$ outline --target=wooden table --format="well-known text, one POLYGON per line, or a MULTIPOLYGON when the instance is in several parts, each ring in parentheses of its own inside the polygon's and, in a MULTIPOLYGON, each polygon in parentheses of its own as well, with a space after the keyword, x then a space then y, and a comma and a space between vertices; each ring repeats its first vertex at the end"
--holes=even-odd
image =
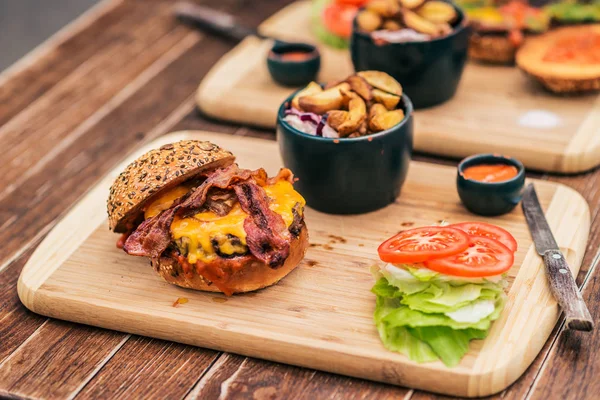
MULTIPOLYGON (((0 148, 3 152, 0 179, 0 352, 0 395, 18 398, 85 398, 100 397, 149 398, 247 398, 251 399, 380 398, 431 399, 431 394, 208 350, 49 319, 29 312, 18 300, 16 286, 18 274, 35 247, 71 205, 122 158, 143 143, 172 130, 200 129, 274 139, 273 132, 222 124, 205 119, 195 111, 194 90, 209 68, 234 45, 190 30, 177 24, 170 15, 172 3, 166 0, 105 0, 0 76, 0 148)), ((561 321, 528 371, 498 398, 597 398, 600 391, 600 328, 592 333, 565 332, 561 321)), ((590 205, 593 224, 587 251, 578 281, 597 325, 600 319, 600 271, 591 267, 597 263, 600 240, 600 169, 576 177, 535 176, 567 184, 582 193, 590 205)), ((205 0, 205 4, 234 13, 245 23, 254 26, 290 0, 205 0)), ((417 159, 453 164, 451 160, 432 159, 418 154, 417 159)))

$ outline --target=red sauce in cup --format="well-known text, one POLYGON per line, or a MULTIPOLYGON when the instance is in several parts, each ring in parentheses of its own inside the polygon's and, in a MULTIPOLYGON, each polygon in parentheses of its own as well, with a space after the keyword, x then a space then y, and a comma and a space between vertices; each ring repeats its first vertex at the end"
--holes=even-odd
POLYGON ((466 179, 490 183, 507 181, 517 176, 518 170, 515 166, 503 164, 482 164, 469 167, 464 170, 462 174, 466 179))
POLYGON ((277 53, 271 52, 271 58, 277 58, 283 61, 298 62, 305 61, 313 57, 314 52, 296 51, 288 51, 290 52, 277 53))

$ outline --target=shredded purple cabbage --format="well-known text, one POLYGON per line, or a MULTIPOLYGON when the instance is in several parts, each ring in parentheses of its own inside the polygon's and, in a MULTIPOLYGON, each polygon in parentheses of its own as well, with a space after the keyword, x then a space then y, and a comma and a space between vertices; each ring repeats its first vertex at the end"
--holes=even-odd
POLYGON ((303 112, 292 107, 285 111, 285 117, 284 119, 288 124, 304 133, 312 135, 330 138, 339 138, 339 134, 326 123, 327 117, 313 113, 303 112))

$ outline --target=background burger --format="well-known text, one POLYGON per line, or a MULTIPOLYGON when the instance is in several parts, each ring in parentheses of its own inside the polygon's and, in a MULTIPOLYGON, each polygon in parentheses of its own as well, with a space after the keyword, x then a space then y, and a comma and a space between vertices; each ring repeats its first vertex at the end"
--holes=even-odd
POLYGON ((167 282, 187 288, 230 294, 259 289, 276 283, 296 267, 303 257, 308 244, 308 235, 303 216, 305 201, 293 188, 293 174, 287 169, 282 169, 276 177, 269 178, 263 169, 253 170, 239 169, 232 154, 209 142, 193 141, 180 141, 146 153, 128 166, 112 185, 107 204, 110 230, 123 234, 117 245, 130 255, 149 257, 154 268, 167 282))

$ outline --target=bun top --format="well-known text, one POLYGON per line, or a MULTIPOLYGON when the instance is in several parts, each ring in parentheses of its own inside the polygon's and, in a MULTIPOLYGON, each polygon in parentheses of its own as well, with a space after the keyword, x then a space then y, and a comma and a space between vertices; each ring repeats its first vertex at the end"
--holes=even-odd
POLYGON ((146 153, 128 165, 111 186, 107 206, 109 221, 109 228, 115 232, 124 233, 131 229, 133 224, 142 210, 144 205, 162 191, 176 186, 183 182, 192 178, 205 171, 230 166, 236 158, 231 153, 210 142, 190 140, 185 140, 171 144, 167 144, 146 153))

